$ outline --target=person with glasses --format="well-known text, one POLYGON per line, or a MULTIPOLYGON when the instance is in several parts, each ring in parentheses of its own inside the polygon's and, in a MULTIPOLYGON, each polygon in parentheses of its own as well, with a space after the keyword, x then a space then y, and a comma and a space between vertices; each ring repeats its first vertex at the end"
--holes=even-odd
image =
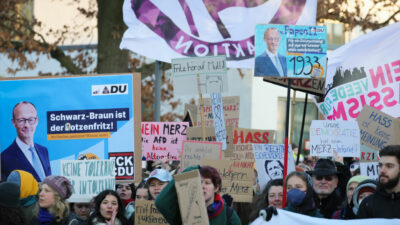
POLYGON ((315 166, 313 171, 307 171, 312 177, 313 188, 317 196, 316 202, 318 208, 325 218, 332 218, 334 212, 343 208, 345 199, 341 197, 338 187, 339 178, 337 177, 341 174, 337 171, 335 163, 329 159, 322 159, 324 158, 318 160, 315 166))
POLYGON ((4 181, 13 170, 23 170, 31 173, 38 182, 42 182, 46 176, 51 175, 51 170, 48 152, 47 148, 34 142, 34 134, 39 121, 36 108, 31 102, 24 101, 14 105, 11 122, 16 129, 17 136, 13 143, 1 153, 1 177, 4 181))
POLYGON ((267 46, 266 51, 260 55, 256 57, 255 62, 255 76, 267 76, 286 77, 287 73, 286 57, 278 53, 278 50, 281 39, 279 31, 275 28, 271 27, 265 30, 264 36, 264 40, 267 46))

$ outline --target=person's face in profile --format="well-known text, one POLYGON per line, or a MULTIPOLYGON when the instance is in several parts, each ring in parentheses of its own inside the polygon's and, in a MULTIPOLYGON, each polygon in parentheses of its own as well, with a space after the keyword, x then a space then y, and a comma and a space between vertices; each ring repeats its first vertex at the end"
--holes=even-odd
POLYGON ((12 122, 15 128, 16 128, 17 134, 20 139, 27 144, 34 144, 30 142, 32 142, 36 127, 38 123, 37 113, 34 107, 30 104, 26 104, 22 103, 23 104, 20 104, 14 109, 12 122))
POLYGON ((283 169, 279 164, 277 161, 271 161, 271 162, 267 164, 267 172, 271 178, 272 179, 278 179, 283 177, 283 169))
POLYGON ((280 40, 280 35, 278 31, 279 30, 274 29, 270 29, 266 31, 264 37, 265 42, 267 45, 268 49, 271 53, 276 54, 281 38, 280 40))

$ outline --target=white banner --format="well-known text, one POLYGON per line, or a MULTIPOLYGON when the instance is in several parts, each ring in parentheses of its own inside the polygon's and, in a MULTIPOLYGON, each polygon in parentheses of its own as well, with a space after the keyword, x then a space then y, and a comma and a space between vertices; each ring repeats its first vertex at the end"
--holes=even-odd
POLYGON ((317 0, 272 0, 266 1, 250 0, 242 1, 236 0, 232 1, 214 0, 192 1, 138 0, 125 0, 123 7, 123 17, 128 29, 124 34, 120 47, 122 49, 127 49, 150 58, 170 63, 172 58, 226 55, 228 67, 244 68, 254 68, 254 33, 256 24, 315 25, 317 0))
POLYGON ((327 219, 311 217, 296 213, 289 212, 285 210, 277 209, 278 215, 272 217, 270 221, 266 221, 261 217, 255 220, 251 225, 288 225, 286 224, 295 225, 301 225, 305 224, 310 225, 322 225, 320 224, 327 225, 375 225, 379 224, 390 225, 396 225, 400 224, 400 219, 367 219, 345 220, 327 219))
POLYGON ((373 32, 368 33, 329 53, 328 54, 328 67, 326 79, 325 89, 327 93, 323 102, 317 103, 320 112, 328 119, 334 120, 337 119, 349 120, 357 118, 364 105, 369 105, 394 117, 400 117, 400 97, 399 93, 400 85, 400 22, 399 22, 373 32))

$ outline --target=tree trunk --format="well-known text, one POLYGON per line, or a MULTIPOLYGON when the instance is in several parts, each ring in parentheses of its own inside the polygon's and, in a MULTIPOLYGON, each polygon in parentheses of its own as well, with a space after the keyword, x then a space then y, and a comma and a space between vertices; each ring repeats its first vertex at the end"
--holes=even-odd
POLYGON ((123 15, 122 10, 123 0, 97 0, 98 6, 98 54, 97 73, 120 73, 129 72, 128 67, 128 50, 120 50, 119 46, 123 35, 123 32, 127 29, 123 21, 123 15))

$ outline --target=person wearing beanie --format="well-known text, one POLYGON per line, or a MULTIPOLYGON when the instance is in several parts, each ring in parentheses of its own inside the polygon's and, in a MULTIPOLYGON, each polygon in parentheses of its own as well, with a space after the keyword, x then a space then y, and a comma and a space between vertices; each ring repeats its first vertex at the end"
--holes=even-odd
POLYGON ((14 183, 10 182, 4 182, 0 184, 0 225, 26 225, 27 221, 23 211, 19 203, 20 190, 18 185, 14 183))
POLYGON ((354 208, 353 199, 353 194, 359 183, 365 180, 369 179, 369 177, 360 175, 351 178, 348 182, 346 186, 346 192, 347 194, 346 199, 347 197, 346 205, 343 209, 335 211, 332 217, 334 219, 354 219, 357 217, 356 216, 353 212, 353 206, 354 208))
POLYGON ((39 192, 39 199, 35 206, 34 213, 34 217, 32 221, 31 225, 64 225, 68 224, 69 208, 68 204, 66 201, 72 194, 73 188, 70 181, 66 178, 62 176, 52 175, 45 178, 41 184, 39 192))
POLYGON ((20 190, 19 202, 25 214, 27 221, 31 221, 31 220, 33 216, 33 209, 35 204, 37 200, 37 194, 39 189, 39 185, 38 183, 31 173, 21 170, 13 170, 7 178, 7 181, 10 182, 17 184, 19 186, 20 190))
POLYGON ((376 192, 377 188, 377 183, 375 180, 369 179, 367 179, 359 183, 353 194, 352 203, 353 201, 353 211, 356 216, 358 212, 358 210, 362 200, 370 195, 371 195, 376 192))

